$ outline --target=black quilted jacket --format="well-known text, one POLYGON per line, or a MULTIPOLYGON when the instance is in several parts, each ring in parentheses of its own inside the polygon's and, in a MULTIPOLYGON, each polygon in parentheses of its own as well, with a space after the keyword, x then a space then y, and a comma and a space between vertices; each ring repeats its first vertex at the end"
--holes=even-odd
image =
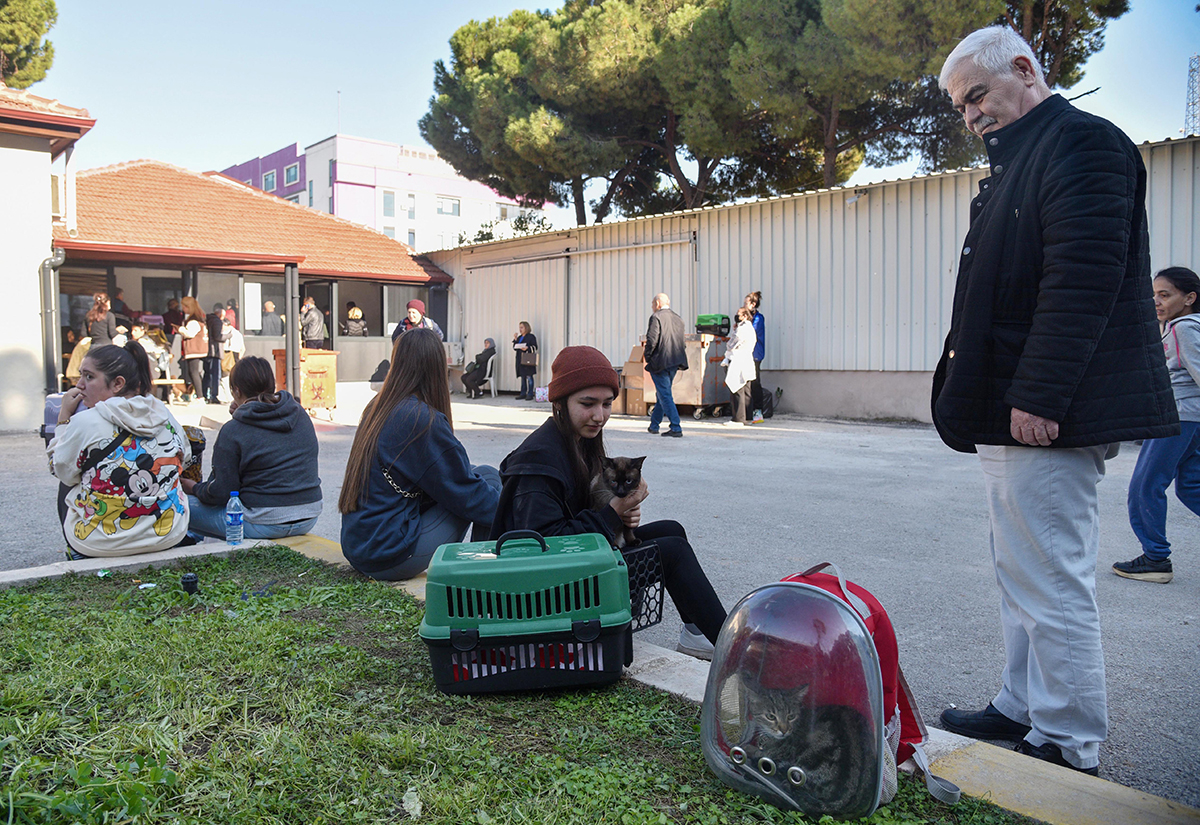
POLYGON ((976 444, 1017 445, 1008 428, 1013 407, 1061 423, 1054 447, 1077 447, 1178 434, 1178 422, 1153 305, 1145 206, 1146 172, 1137 149, 1115 125, 1080 111, 1055 94, 1015 122, 984 137, 991 170, 972 203, 970 227, 961 252, 950 329, 934 379, 932 399, 933 419, 943 440, 954 449, 974 453, 976 444))

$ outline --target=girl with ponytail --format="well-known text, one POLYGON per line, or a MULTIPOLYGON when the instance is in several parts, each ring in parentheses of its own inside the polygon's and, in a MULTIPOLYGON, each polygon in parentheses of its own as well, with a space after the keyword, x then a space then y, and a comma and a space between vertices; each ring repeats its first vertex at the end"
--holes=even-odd
POLYGON ((151 397, 151 373, 147 353, 141 345, 131 340, 123 347, 108 345, 92 348, 82 362, 78 384, 64 395, 54 438, 47 449, 53 474, 61 481, 59 511, 68 545, 67 557, 124 556, 167 549, 179 543, 187 533, 189 511, 180 485, 182 462, 189 444, 181 426, 159 399, 151 397))

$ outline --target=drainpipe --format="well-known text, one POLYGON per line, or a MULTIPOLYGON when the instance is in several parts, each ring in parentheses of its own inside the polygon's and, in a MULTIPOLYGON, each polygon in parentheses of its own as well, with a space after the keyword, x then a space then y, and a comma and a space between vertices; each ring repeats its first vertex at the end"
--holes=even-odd
POLYGON ((65 260, 65 249, 55 248, 52 257, 43 260, 40 266, 41 300, 41 314, 43 338, 43 353, 45 385, 47 394, 59 392, 61 388, 61 331, 58 319, 59 283, 58 270, 65 260))

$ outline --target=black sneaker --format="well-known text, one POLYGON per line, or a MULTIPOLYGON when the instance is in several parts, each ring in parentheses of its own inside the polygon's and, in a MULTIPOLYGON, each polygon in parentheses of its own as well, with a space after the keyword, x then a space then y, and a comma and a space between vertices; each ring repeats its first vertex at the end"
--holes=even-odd
POLYGON ((666 437, 679 438, 683 437, 682 431, 668 430, 661 433, 661 437, 666 437))
POLYGON ((65 550, 66 561, 70 561, 85 560, 91 558, 75 551, 72 547, 68 546, 65 550))
POLYGON ((1019 753, 1092 776, 1098 776, 1098 766, 1087 768, 1080 768, 1071 764, 1065 759, 1059 746, 1052 743, 1047 743, 1036 747, 1023 740, 1013 749, 1019 753))
POLYGON ((1008 718, 990 704, 982 711, 967 711, 956 709, 947 709, 940 715, 944 730, 971 738, 985 740, 1003 740, 1017 742, 1023 741, 1026 734, 1030 733, 1031 727, 1008 718))
POLYGON ((1173 568, 1170 560, 1154 561, 1143 554, 1129 562, 1120 562, 1113 564, 1112 569, 1119 576, 1126 578, 1157 583, 1170 583, 1173 578, 1173 568))

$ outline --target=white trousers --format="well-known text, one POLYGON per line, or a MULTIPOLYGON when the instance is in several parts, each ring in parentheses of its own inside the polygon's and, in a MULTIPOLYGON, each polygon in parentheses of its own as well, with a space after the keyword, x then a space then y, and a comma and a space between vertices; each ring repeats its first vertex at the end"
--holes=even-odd
POLYGON ((1099 538, 1098 484, 1104 475, 1106 458, 1116 454, 1110 445, 1064 449, 976 445, 984 474, 991 529, 990 544, 1001 597, 1001 614, 1006 656, 1002 687, 992 705, 1012 720, 1033 726, 1026 740, 1036 747, 1052 741, 1070 764, 1083 769, 1098 765, 1098 746, 1107 736, 1106 686, 1099 617, 1095 594, 1095 575, 1099 538))

